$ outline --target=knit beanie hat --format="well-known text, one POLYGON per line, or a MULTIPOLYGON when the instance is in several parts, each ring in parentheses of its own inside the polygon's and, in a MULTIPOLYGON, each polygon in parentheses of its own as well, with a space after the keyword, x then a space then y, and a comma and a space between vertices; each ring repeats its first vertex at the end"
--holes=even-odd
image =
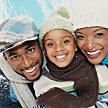
POLYGON ((50 31, 56 29, 64 29, 68 31, 73 33, 73 26, 71 22, 70 21, 70 16, 67 8, 63 7, 59 7, 58 9, 53 11, 49 17, 44 21, 40 29, 40 37, 39 35, 41 41, 45 35, 50 31))
POLYGON ((21 44, 26 41, 32 40, 36 40, 38 38, 38 34, 39 34, 38 30, 35 25, 35 24, 32 19, 31 17, 22 15, 23 16, 19 16, 11 18, 8 20, 4 22, 0 25, 0 52, 2 52, 10 49, 16 46, 21 44))
POLYGON ((74 0, 74 5, 73 10, 74 8, 73 13, 74 11, 74 16, 72 16, 72 18, 74 30, 85 27, 98 26, 99 26, 103 27, 108 28, 108 0, 74 0))

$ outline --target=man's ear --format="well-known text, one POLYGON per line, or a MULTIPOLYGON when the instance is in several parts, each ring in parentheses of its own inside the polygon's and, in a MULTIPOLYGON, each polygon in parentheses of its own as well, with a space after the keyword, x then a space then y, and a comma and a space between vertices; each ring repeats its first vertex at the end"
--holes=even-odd
POLYGON ((7 58, 4 52, 3 54, 3 58, 4 57, 6 61, 7 59, 7 58))

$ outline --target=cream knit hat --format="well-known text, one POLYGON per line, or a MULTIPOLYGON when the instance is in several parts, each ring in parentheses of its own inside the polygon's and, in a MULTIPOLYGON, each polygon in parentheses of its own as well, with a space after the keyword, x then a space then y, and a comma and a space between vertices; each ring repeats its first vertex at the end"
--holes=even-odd
POLYGON ((68 12, 68 11, 69 10, 64 7, 59 7, 58 9, 53 11, 52 14, 48 17, 49 18, 45 20, 42 25, 40 29, 40 40, 42 40, 45 35, 50 31, 56 29, 64 29, 73 33, 73 26, 71 22, 70 21, 70 16, 68 12))
POLYGON ((74 7, 73 9, 74 15, 72 18, 74 30, 85 27, 98 26, 99 26, 103 27, 108 28, 108 0, 74 0, 74 7), (74 20, 73 18, 74 17, 74 20))

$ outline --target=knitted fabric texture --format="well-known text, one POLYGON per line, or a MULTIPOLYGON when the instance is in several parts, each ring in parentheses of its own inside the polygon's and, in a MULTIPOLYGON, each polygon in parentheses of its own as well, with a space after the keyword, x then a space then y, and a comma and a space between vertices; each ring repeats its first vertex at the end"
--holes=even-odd
POLYGON ((51 14, 43 23, 40 30, 40 39, 42 40, 45 35, 50 31, 57 29, 64 29, 68 31, 73 33, 73 26, 71 22, 70 21, 70 17, 68 11, 65 7, 62 7, 58 8, 59 9, 53 11, 51 14))
MULTIPOLYGON (((85 58, 85 57, 78 52, 77 52, 73 60, 68 66, 64 68, 60 68, 58 67, 54 64, 48 60, 47 65, 47 69, 48 67, 49 71, 45 73, 46 77, 53 80, 60 81, 72 81, 74 82, 74 86, 72 85, 70 86, 73 86, 77 95, 77 96, 71 94, 71 95, 67 93, 66 92, 62 94, 63 93, 57 93, 57 92, 54 94, 49 93, 49 91, 45 93, 44 94, 39 96, 38 101, 40 103, 45 103, 45 105, 49 105, 49 107, 54 108, 87 108, 95 104, 97 100, 98 92, 98 79, 96 71, 94 67, 94 65, 90 64, 85 58), (62 105, 65 104, 64 106, 60 107, 60 105, 62 105)), ((50 87, 50 82, 49 85, 50 87)), ((44 88, 43 90, 45 90, 44 88)))
POLYGON ((8 20, 7 20, 0 25, 0 51, 4 51, 11 48, 16 46, 24 42, 25 41, 30 40, 34 40, 38 38, 37 35, 38 34, 39 34, 38 30, 35 25, 35 24, 31 18, 27 16, 21 15, 23 16, 20 16, 14 17, 8 20))
POLYGON ((13 88, 18 100, 22 106, 22 108, 37 108, 38 106, 37 107, 35 99, 28 86, 27 83, 31 83, 31 81, 28 81, 26 78, 19 74, 15 72, 6 60, 3 55, 3 51, 5 51, 16 46, 17 45, 19 45, 26 41, 31 40, 35 40, 37 39, 37 35, 36 37, 33 36, 38 34, 37 31, 36 27, 34 25, 33 21, 29 18, 25 16, 20 16, 10 19, 4 23, 0 26, 1 27, 0 36, 0 48, 2 51, 0 54, 0 68, 7 78, 10 80, 13 87, 13 88), (9 45, 13 44, 13 46, 12 47, 8 47, 7 49, 6 45, 9 44, 9 45), (1 47, 2 46, 4 47, 1 47))
POLYGON ((99 26, 103 27, 108 28, 108 16, 107 12, 108 8, 108 0, 75 0, 74 3, 72 20, 73 24, 74 30, 85 27, 98 26, 99 26))

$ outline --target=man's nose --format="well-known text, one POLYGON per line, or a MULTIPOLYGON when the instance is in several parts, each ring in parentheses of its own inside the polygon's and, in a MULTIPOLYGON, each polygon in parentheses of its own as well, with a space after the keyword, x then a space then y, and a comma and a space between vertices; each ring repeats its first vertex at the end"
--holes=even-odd
POLYGON ((25 67, 30 67, 31 63, 31 61, 28 57, 24 55, 23 57, 22 55, 22 65, 25 67))

